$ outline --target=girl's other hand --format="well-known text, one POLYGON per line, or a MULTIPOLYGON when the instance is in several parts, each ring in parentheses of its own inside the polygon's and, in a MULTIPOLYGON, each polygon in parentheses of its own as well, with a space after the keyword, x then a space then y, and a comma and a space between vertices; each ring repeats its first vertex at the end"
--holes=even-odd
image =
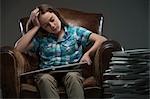
POLYGON ((92 62, 88 53, 85 53, 82 57, 80 61, 81 62, 87 62, 88 65, 91 65, 92 62))

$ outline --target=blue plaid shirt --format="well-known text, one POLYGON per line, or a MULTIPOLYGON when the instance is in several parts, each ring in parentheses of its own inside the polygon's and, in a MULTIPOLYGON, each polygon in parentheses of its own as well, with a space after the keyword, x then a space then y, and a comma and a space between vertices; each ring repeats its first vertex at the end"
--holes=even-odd
POLYGON ((36 52, 38 51, 39 56, 40 54, 40 68, 44 68, 48 67, 53 66, 63 65, 76 62, 79 62, 83 54, 83 47, 85 47, 90 41, 89 42, 89 37, 91 33, 92 32, 82 27, 72 26, 67 26, 69 27, 64 27, 65 33, 62 39, 59 40, 51 33, 49 36, 41 38, 34 38, 33 41, 34 46, 32 50, 32 51, 36 52))

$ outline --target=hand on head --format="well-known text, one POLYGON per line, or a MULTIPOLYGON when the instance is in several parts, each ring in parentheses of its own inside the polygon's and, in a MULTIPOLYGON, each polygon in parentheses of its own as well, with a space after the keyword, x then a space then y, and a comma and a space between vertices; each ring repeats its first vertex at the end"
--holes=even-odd
POLYGON ((33 22, 34 26, 36 26, 40 27, 40 23, 38 19, 39 12, 39 8, 36 8, 31 12, 29 20, 33 22))

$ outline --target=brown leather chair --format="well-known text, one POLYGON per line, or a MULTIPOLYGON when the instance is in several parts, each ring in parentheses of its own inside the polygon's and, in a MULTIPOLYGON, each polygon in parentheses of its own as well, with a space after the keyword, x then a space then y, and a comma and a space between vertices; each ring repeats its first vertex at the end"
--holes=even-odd
MULTIPOLYGON (((40 97, 39 92, 34 83, 33 79, 33 75, 23 77, 19 74, 29 71, 34 70, 36 70, 38 66, 38 58, 36 55, 32 55, 27 52, 23 53, 22 53, 18 51, 13 47, 7 46, 1 47, 0 53, 1 79, 1 83, 2 93, 4 98, 18 98, 16 97, 24 98, 28 98, 26 97, 33 98, 40 97)), ((85 97, 90 98, 98 98, 103 97, 103 89, 102 85, 103 79, 103 72, 108 68, 110 59, 112 56, 112 52, 117 50, 121 50, 121 47, 119 43, 113 40, 108 39, 108 40, 103 43, 97 50, 95 54, 94 52, 91 56, 92 62, 93 60, 92 65, 85 68, 83 68, 83 73, 86 79, 85 79, 84 83, 85 97)), ((84 27, 94 32, 94 33, 98 33, 99 35, 103 35, 102 33, 104 18, 102 14, 91 13, 87 13, 64 8, 58 8, 59 13, 60 13, 65 20, 67 22, 70 24, 84 27)), ((26 33, 25 28, 28 17, 23 17, 25 18, 21 18, 19 23, 20 25, 21 32, 22 34, 26 33)), ((60 95, 65 96, 64 94, 65 92, 63 88, 59 88, 58 92, 59 91, 60 95)), ((91 45, 90 45, 86 48, 85 48, 84 52, 89 49, 91 45)))

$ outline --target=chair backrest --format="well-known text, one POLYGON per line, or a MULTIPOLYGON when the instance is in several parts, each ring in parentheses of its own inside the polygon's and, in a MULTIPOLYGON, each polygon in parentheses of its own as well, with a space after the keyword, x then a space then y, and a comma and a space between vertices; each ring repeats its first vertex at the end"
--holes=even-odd
MULTIPOLYGON (((59 8, 57 9, 60 14, 64 19, 66 22, 72 25, 85 27, 86 28, 90 30, 95 33, 99 33, 98 34, 102 35, 103 26, 103 22, 104 18, 102 14, 92 13, 88 13, 80 11, 73 10, 71 9, 63 8, 59 8)), ((26 24, 27 22, 29 17, 24 17, 19 20, 19 21, 21 32, 22 34, 26 33, 26 24)))

